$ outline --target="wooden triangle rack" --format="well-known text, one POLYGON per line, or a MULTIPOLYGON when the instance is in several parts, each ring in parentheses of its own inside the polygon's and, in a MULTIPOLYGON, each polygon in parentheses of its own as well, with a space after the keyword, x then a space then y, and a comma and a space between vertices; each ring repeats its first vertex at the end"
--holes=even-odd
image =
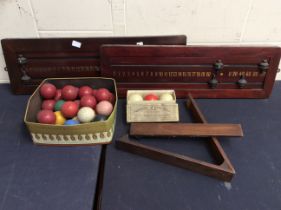
MULTIPOLYGON (((128 133, 116 141, 116 147, 123 150, 159 161, 176 166, 196 172, 205 175, 216 178, 223 181, 231 181, 235 174, 235 170, 223 149, 219 141, 216 137, 210 137, 210 148, 216 160, 219 164, 210 163, 208 162, 192 158, 188 156, 182 155, 176 153, 170 152, 157 148, 145 145, 138 142, 130 140, 128 133)), ((202 123, 206 125, 207 121, 194 100, 191 95, 188 95, 187 107, 191 112, 196 123, 202 123)))

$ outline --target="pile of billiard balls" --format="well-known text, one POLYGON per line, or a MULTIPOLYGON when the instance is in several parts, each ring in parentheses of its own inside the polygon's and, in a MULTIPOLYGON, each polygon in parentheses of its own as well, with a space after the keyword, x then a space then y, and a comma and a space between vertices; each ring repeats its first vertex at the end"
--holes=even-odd
POLYGON ((61 89, 57 89, 53 84, 49 83, 45 83, 39 89, 41 97, 43 98, 41 109, 37 114, 37 122, 45 124, 68 125, 76 125, 82 123, 87 123, 95 121, 105 121, 108 117, 112 113, 115 100, 115 96, 106 88, 93 89, 89 86, 76 87, 72 85, 66 85, 61 89))
POLYGON ((131 94, 128 98, 129 103, 130 102, 134 102, 149 101, 172 101, 174 100, 172 95, 169 93, 164 93, 160 94, 160 96, 157 95, 153 93, 150 93, 143 96, 142 95, 137 93, 135 93, 131 94))

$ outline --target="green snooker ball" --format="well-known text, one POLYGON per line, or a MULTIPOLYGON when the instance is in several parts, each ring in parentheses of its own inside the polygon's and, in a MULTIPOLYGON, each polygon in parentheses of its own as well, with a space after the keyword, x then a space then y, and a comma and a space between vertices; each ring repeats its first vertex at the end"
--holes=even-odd
POLYGON ((54 109, 55 107, 55 111, 60 111, 62 106, 65 102, 64 100, 58 100, 55 104, 54 109))

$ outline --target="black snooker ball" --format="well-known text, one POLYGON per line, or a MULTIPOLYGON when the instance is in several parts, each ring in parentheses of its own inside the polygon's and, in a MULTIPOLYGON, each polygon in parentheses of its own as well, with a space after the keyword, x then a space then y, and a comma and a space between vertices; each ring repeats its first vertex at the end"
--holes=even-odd
POLYGON ((108 117, 103 115, 96 115, 96 118, 95 116, 94 121, 103 121, 107 120, 108 117))

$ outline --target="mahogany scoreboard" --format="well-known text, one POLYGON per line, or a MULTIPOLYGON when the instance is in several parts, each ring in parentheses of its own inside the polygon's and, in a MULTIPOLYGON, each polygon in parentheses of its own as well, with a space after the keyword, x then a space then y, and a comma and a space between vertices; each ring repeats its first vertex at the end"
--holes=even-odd
POLYGON ((173 36, 120 37, 74 38, 51 38, 29 39, 3 39, 1 42, 13 93, 20 94, 31 94, 44 78, 87 77, 110 77, 116 79, 119 97, 125 97, 127 89, 174 89, 178 98, 186 98, 189 93, 198 98, 265 98, 269 97, 273 87, 280 59, 280 47, 257 46, 186 46, 186 36, 182 35, 173 36), (73 45, 73 41, 78 42, 79 46, 73 45))
POLYGON ((97 77, 101 76, 100 67, 100 53, 99 55, 100 46, 104 44, 129 44, 134 45, 138 44, 171 45, 186 45, 186 35, 173 35, 171 36, 153 36, 131 37, 105 37, 83 38, 44 38, 22 39, 5 39, 1 40, 4 55, 6 64, 6 69, 8 72, 13 93, 18 94, 31 94, 44 78, 84 77, 97 77))
POLYGON ((107 77, 112 77, 116 79, 119 96, 124 97, 128 89, 175 89, 177 97, 186 98, 189 93, 198 98, 267 98, 271 93, 277 72, 280 59, 280 47, 244 47, 222 46, 140 46, 118 45, 105 45, 101 47, 101 75, 107 77))

